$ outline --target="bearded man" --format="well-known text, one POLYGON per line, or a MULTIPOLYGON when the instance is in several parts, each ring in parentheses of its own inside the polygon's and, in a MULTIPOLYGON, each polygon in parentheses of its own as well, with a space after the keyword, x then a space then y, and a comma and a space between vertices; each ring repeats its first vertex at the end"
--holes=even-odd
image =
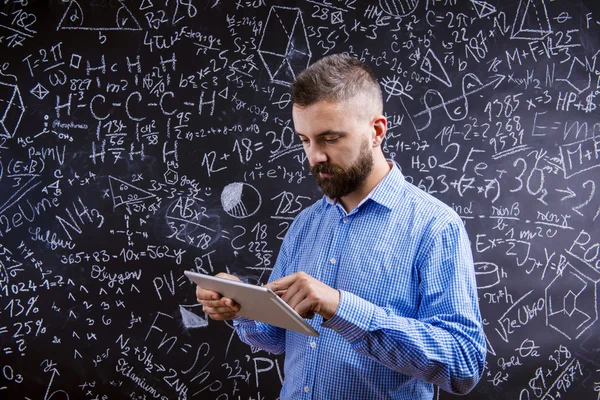
MULTIPOLYGON (((479 308, 470 242, 460 217, 448 206, 406 181, 395 161, 386 159, 381 148, 387 129, 381 91, 376 77, 368 66, 349 56, 339 54, 325 57, 303 71, 292 84, 293 118, 294 128, 302 143, 313 175, 324 194, 323 198, 301 212, 292 223, 285 237, 267 286, 274 291, 321 334, 316 338, 236 316, 241 306, 215 292, 196 287, 196 295, 206 313, 214 320, 233 319, 236 331, 242 341, 275 354, 285 353, 284 380, 280 399, 433 399, 434 384, 451 393, 466 394, 476 385, 484 369, 486 345, 479 308)), ((216 276, 238 279, 222 273, 216 276)))

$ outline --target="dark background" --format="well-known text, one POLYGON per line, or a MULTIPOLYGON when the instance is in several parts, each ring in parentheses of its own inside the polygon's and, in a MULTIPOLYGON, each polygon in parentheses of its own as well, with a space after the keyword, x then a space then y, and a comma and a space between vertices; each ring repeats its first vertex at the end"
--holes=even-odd
MULTIPOLYGON (((0 12, 0 398, 15 399, 132 398, 277 399, 283 376, 282 359, 239 342, 229 323, 209 322, 196 303, 194 286, 182 275, 186 268, 211 274, 226 270, 250 282, 266 282, 289 224, 299 211, 322 196, 308 170, 300 142, 294 135, 288 86, 295 74, 324 55, 342 51, 358 57, 373 68, 382 84, 389 127, 384 152, 400 163, 408 180, 452 206, 464 220, 471 239, 489 351, 485 374, 468 399, 596 399, 600 390, 600 328, 597 322, 600 274, 600 192, 597 188, 600 159, 600 9, 594 0, 445 1, 417 0, 267 2, 263 0, 3 1, 0 12)), ((441 391, 435 398, 453 397, 441 391)))

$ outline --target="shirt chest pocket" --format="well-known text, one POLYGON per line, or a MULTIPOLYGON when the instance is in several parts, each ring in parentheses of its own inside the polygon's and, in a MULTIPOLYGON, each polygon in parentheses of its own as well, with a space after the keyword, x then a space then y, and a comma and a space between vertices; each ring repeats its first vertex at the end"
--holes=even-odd
POLYGON ((418 305, 418 279, 413 267, 413 261, 410 257, 404 256, 390 249, 379 248, 375 246, 368 246, 358 251, 350 251, 340 258, 340 263, 336 279, 336 288, 350 292, 381 307, 389 307, 406 316, 415 313, 418 305))

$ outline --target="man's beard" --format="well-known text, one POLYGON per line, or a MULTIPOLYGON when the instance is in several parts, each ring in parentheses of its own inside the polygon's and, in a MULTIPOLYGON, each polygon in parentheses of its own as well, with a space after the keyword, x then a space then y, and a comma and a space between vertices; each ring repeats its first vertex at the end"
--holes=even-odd
POLYGON ((332 199, 337 199, 345 196, 357 190, 365 181, 371 172, 373 167, 373 156, 368 147, 368 139, 362 143, 358 160, 346 169, 332 164, 317 164, 310 169, 318 184, 321 188, 325 195, 332 199), (331 175, 330 177, 320 177, 320 173, 331 175))

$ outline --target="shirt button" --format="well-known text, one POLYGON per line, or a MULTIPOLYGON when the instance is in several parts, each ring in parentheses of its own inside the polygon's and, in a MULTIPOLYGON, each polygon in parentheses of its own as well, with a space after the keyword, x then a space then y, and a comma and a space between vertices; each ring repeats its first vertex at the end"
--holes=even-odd
POLYGON ((346 224, 349 222, 348 219, 349 218, 343 218, 343 223, 346 224))
POLYGON ((307 386, 306 387, 305 385, 304 390, 307 394, 310 390, 311 389, 307 386))
POLYGON ((331 264, 335 264, 336 263, 336 259, 335 258, 331 258, 330 260, 331 264))
POLYGON ((314 349, 316 348, 316 342, 311 342, 310 345, 311 348, 314 349))

